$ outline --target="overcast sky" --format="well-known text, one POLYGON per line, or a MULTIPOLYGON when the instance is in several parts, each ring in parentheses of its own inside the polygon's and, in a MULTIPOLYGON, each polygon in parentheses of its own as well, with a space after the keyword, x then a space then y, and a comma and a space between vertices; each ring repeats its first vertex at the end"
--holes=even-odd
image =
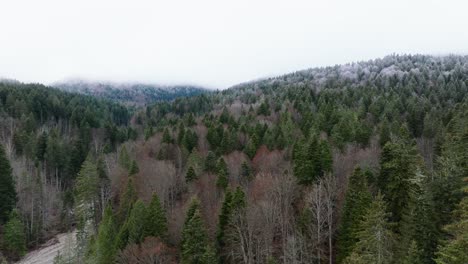
POLYGON ((49 83, 70 78, 82 78, 94 80, 131 81, 162 83, 188 83, 204 85, 215 88, 225 88, 238 83, 268 76, 272 76, 311 67, 332 65, 381 57, 392 53, 457 54, 468 54, 468 2, 461 0, 394 0, 390 1, 368 0, 318 0, 287 0, 283 1, 265 0, 221 0, 155 1, 79 0, 75 1, 59 0, 0 0, 0 77, 13 78, 21 81, 49 83))

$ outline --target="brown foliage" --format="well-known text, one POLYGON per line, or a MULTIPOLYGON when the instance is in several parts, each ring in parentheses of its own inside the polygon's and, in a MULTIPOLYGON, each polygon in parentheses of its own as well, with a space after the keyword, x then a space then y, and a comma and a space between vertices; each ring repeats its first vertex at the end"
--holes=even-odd
POLYGON ((137 264, 169 264, 176 263, 176 250, 167 246, 156 237, 147 237, 141 245, 131 244, 127 246, 124 250, 119 253, 117 259, 117 263, 128 264, 128 263, 137 264))

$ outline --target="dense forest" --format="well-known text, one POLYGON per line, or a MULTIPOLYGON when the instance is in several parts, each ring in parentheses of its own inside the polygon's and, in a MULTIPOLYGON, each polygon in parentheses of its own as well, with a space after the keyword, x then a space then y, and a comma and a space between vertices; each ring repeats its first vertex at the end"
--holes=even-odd
POLYGON ((85 94, 97 97, 104 98, 120 102, 130 106, 135 105, 142 106, 159 101, 169 101, 179 97, 187 97, 201 94, 207 91, 206 89, 201 87, 188 85, 181 85, 167 86, 160 85, 137 83, 122 83, 100 82, 95 82, 80 80, 71 80, 69 81, 59 82, 52 84, 52 86, 66 91, 85 94))
POLYGON ((468 257, 468 57, 456 56, 392 55, 382 59, 323 68, 316 68, 238 85, 225 90, 175 98, 130 108, 121 104, 124 100, 72 93, 36 84, 0 83, 0 233, 1 261, 14 261, 60 232, 76 230, 76 244, 56 256, 54 263, 246 263, 342 263, 467 264, 468 257))

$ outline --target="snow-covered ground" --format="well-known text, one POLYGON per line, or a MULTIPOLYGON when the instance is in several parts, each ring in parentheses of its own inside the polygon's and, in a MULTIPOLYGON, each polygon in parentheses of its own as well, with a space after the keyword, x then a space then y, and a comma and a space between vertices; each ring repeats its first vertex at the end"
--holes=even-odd
POLYGON ((44 246, 38 249, 28 253, 23 259, 15 264, 46 264, 53 263, 55 256, 59 253, 64 254, 68 249, 73 248, 76 240, 76 231, 68 233, 63 233, 58 235, 53 239, 44 244, 44 246))

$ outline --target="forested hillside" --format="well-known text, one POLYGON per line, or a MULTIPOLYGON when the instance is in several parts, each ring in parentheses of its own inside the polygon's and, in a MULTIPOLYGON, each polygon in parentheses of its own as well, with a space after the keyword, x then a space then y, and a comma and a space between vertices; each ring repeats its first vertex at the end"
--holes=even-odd
POLYGON ((159 101, 169 101, 179 97, 186 97, 198 95, 208 91, 204 88, 187 85, 179 85, 169 86, 138 83, 122 83, 100 82, 96 82, 80 80, 70 80, 72 81, 58 82, 51 85, 65 91, 76 92, 97 97, 114 100, 129 105, 137 105, 142 106, 159 101))
POLYGON ((468 57, 452 56, 445 57, 395 55, 371 61, 306 70, 273 78, 241 84, 226 90, 151 104, 131 111, 115 102, 64 92, 39 85, 0 84, 1 143, 0 154, 0 219, 3 255, 10 260, 18 259, 29 249, 36 247, 57 232, 77 230, 76 246, 57 256, 54 263, 371 263, 412 263, 463 264, 468 262, 468 204, 468 57))

